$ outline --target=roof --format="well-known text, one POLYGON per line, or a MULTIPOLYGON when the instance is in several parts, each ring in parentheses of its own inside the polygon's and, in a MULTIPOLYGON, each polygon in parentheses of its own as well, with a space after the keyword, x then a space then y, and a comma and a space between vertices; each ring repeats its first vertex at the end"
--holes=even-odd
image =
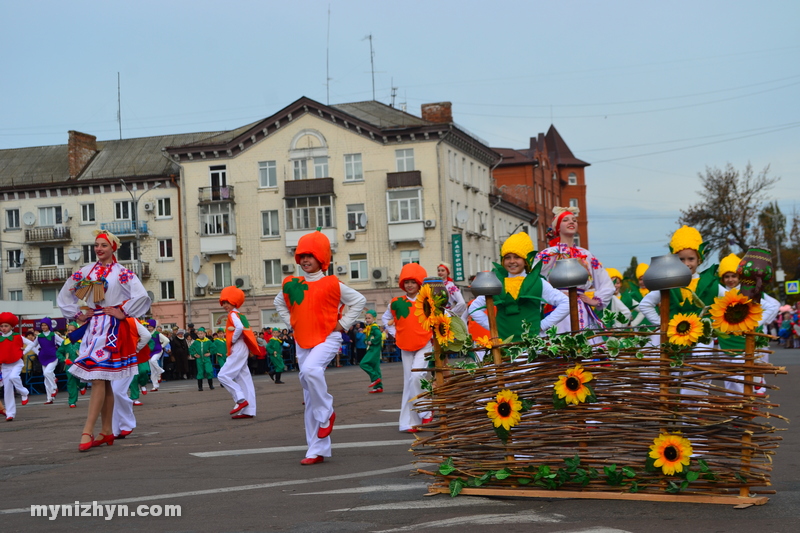
POLYGON ((561 136, 553 125, 551 125, 546 135, 545 134, 551 163, 558 166, 589 166, 590 164, 576 158, 571 151, 561 136))
POLYGON ((532 150, 519 150, 507 148, 491 148, 502 156, 502 165, 532 164, 535 159, 532 150))
POLYGON ((421 126, 435 124, 433 123, 377 101, 364 101, 362 102, 336 104, 330 106, 363 121, 382 129, 400 128, 412 126, 421 126))
POLYGON ((63 181, 69 177, 67 150, 67 145, 37 147, 0 150, 0 187, 8 187, 31 183, 49 183, 63 181))

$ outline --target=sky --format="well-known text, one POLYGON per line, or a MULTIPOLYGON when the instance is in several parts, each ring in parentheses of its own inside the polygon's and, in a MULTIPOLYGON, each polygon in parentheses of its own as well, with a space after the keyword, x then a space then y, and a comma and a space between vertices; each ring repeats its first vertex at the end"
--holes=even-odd
POLYGON ((454 122, 496 147, 526 149, 530 139, 554 125, 577 157, 591 164, 586 173, 590 250, 606 265, 624 270, 633 255, 643 262, 668 252, 666 244, 682 210, 699 201, 699 176, 707 167, 766 168, 781 179, 770 193, 790 219, 800 201, 800 2, 767 0, 756 3, 737 0, 652 2, 630 1, 507 1, 439 0, 391 2, 328 0, 267 1, 147 0, 116 2, 86 0, 21 2, 0 0, 2 71, 0 78, 0 149, 66 144, 69 129, 90 133, 102 140, 119 138, 118 99, 123 138, 232 129, 271 115, 302 96, 331 104, 373 100, 370 40, 374 51, 374 99, 389 104, 396 86, 394 104, 418 116, 423 103, 452 101, 454 122))

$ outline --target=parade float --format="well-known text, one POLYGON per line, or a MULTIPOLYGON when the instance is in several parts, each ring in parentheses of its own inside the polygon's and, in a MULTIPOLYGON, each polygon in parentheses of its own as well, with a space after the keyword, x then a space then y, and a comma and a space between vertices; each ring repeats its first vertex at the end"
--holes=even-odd
MULTIPOLYGON (((420 472, 434 477, 429 492, 462 495, 633 500, 760 505, 768 501, 772 460, 781 439, 770 419, 781 419, 767 393, 776 386, 759 378, 786 372, 767 363, 769 337, 754 330, 761 316, 758 293, 771 274, 769 266, 749 252, 739 267, 743 291, 732 290, 698 315, 669 317, 670 290, 687 286, 692 273, 674 256, 654 257, 645 282, 649 290, 661 291, 661 329, 613 327, 618 317, 608 311, 602 316, 605 330, 562 334, 525 330, 519 339, 498 339, 492 299, 503 290, 497 275, 487 272, 476 276, 471 292, 486 297, 491 336, 477 340, 467 336, 460 320, 448 316, 436 281, 424 285, 416 315, 435 332, 431 366, 436 368, 416 408, 437 414, 433 422, 420 427, 412 449, 420 472), (697 347, 730 334, 744 339, 744 349, 736 351, 697 347)), ((582 267, 561 259, 550 279, 554 286, 565 289, 580 285, 582 267)), ((570 289, 571 309, 575 309, 576 293, 570 289)))

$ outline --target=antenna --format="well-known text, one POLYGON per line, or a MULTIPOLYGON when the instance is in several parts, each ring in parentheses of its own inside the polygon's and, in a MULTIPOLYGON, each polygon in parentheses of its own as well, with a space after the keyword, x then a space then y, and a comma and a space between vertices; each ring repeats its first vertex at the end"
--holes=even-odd
POLYGON ((326 53, 326 104, 330 106, 330 95, 329 93, 330 89, 330 85, 329 83, 331 80, 329 73, 329 50, 330 28, 330 14, 331 12, 329 3, 328 10, 328 25, 327 30, 326 53))
POLYGON ((392 87, 391 88, 391 106, 389 106, 395 108, 395 100, 397 92, 397 87, 393 86, 393 77, 391 80, 392 87))
POLYGON ((368 34, 363 40, 369 39, 370 45, 370 57, 371 63, 372 85, 372 92, 373 102, 375 99, 375 80, 374 73, 375 75, 374 66, 374 53, 372 39, 373 38, 372 34, 368 34))
POLYGON ((118 71, 118 109, 117 118, 119 126, 119 137, 121 141, 122 139, 121 115, 121 103, 120 80, 120 74, 118 71))

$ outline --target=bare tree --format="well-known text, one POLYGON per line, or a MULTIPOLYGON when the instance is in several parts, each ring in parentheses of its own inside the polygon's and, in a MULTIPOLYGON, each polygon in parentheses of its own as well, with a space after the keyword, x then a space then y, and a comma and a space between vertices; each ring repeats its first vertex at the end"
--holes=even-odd
POLYGON ((705 174, 698 173, 703 188, 698 192, 702 200, 681 212, 679 223, 697 228, 707 243, 707 250, 718 250, 723 255, 728 253, 734 246, 739 249, 740 254, 757 243, 759 231, 759 218, 763 205, 768 199, 767 191, 773 187, 780 177, 768 177, 769 165, 756 175, 750 163, 742 173, 728 163, 724 169, 713 167, 706 167, 705 174))

